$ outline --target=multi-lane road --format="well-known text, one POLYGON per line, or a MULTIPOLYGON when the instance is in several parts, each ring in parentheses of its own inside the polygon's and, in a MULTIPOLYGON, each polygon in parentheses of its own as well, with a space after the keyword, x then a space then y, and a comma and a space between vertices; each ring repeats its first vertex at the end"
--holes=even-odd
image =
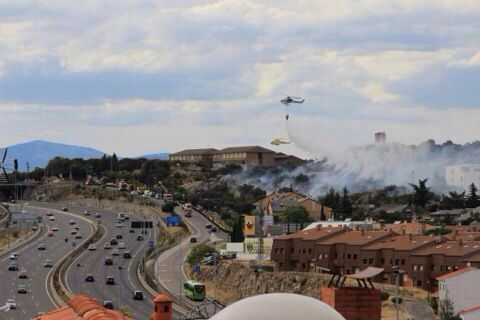
POLYGON ((69 223, 71 219, 74 219, 82 234, 83 239, 76 239, 76 245, 80 245, 93 231, 91 225, 86 221, 65 213, 54 212, 55 221, 50 221, 46 215, 47 210, 26 207, 28 211, 37 213, 42 216, 46 226, 50 231, 54 226, 59 229, 50 237, 46 231, 33 241, 26 242, 13 251, 19 254, 17 260, 9 260, 9 254, 0 256, 0 276, 2 287, 0 291, 0 304, 4 305, 7 299, 14 299, 17 303, 17 309, 13 309, 7 312, 0 313, 0 319, 30 319, 35 316, 40 312, 48 311, 55 308, 50 298, 46 283, 47 275, 53 269, 44 266, 45 259, 50 259, 54 265, 62 258, 72 250, 72 237, 70 234, 72 227, 69 223), (9 271, 8 266, 12 263, 16 263, 20 270, 26 270, 28 279, 19 279, 17 271, 9 271), (19 285, 25 285, 27 289, 27 294, 18 294, 17 291, 19 285), (38 250, 39 244, 45 244, 46 250, 38 250), (65 243, 64 239, 68 235, 69 241, 65 243))

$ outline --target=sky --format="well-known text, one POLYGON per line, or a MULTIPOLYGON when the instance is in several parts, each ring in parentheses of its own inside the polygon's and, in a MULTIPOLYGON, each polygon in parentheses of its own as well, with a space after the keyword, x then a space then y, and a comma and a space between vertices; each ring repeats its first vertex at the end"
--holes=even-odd
POLYGON ((478 139, 480 112, 480 0, 350 0, 320 1, 235 0, 213 1, 170 0, 144 1, 60 1, 0 0, 0 147, 37 139, 88 146, 123 156, 132 156, 163 151, 174 152, 185 148, 259 144, 280 151, 307 156, 311 149, 331 150, 372 143, 374 131, 386 131, 388 141, 415 145, 430 138, 440 142, 450 139, 461 144, 478 139), (291 135, 304 142, 277 148, 269 145, 273 139, 291 135), (306 100, 303 105, 291 105, 288 111, 279 101, 285 95, 303 96, 306 100), (285 112, 291 115, 286 132, 285 112))

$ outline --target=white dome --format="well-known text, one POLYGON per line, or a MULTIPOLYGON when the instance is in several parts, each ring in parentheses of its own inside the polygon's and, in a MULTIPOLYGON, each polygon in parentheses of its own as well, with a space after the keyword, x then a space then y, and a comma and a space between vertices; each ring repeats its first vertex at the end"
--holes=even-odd
POLYGON ((266 294, 245 298, 230 305, 212 317, 210 320, 345 320, 345 318, 334 309, 321 301, 313 298, 301 295, 285 293, 273 293, 271 294, 266 294))

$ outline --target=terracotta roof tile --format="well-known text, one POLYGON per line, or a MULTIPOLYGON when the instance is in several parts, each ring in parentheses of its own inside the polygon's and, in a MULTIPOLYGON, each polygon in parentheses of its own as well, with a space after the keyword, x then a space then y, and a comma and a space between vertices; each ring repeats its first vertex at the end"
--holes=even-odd
POLYGON ((380 239, 390 237, 388 236, 393 236, 393 233, 386 231, 347 231, 347 232, 340 234, 324 240, 322 240, 318 243, 322 245, 325 244, 329 245, 332 244, 343 243, 353 245, 364 245, 376 241, 380 239))
POLYGON ((413 255, 427 256, 433 254, 442 254, 448 256, 464 256, 478 252, 480 252, 480 241, 470 241, 466 242, 456 241, 445 241, 440 243, 435 243, 435 245, 413 251, 412 254, 413 255))
POLYGON ((431 236, 402 235, 402 236, 399 235, 382 240, 362 249, 364 250, 375 250, 384 249, 407 250, 411 250, 416 249, 423 246, 430 245, 434 242, 436 238, 431 236))
POLYGON ((281 240, 290 239, 295 239, 312 240, 316 240, 324 237, 329 236, 336 234, 340 232, 344 232, 346 230, 343 228, 338 228, 332 227, 334 228, 320 228, 319 230, 315 228, 312 229, 299 231, 295 233, 289 235, 277 237, 276 239, 283 239, 281 240))

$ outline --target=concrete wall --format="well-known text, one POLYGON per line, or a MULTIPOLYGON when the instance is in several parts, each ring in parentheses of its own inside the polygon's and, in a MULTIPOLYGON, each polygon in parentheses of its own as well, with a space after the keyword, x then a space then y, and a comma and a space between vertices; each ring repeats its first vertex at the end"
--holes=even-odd
POLYGON ((476 269, 474 270, 468 271, 446 279, 444 281, 440 281, 439 286, 439 296, 440 302, 446 298, 450 299, 453 302, 456 313, 464 309, 470 308, 480 303, 480 269, 476 269))

